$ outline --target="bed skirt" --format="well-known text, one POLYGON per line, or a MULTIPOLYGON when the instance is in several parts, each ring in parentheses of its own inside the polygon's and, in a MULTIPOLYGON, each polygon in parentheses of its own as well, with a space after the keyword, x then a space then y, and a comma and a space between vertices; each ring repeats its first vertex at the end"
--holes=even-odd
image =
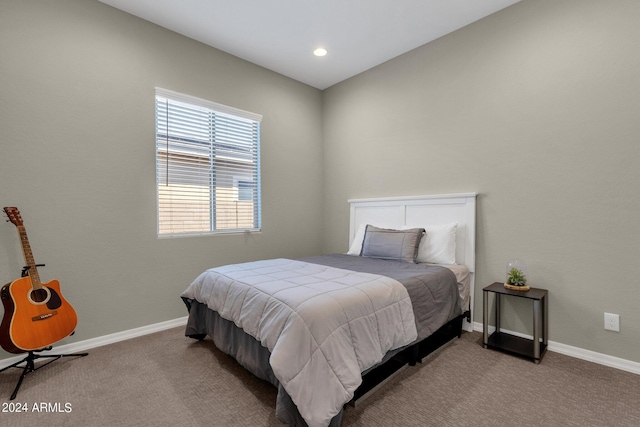
MULTIPOLYGON (((189 312, 185 335, 197 339, 203 339, 208 335, 212 338, 214 345, 223 352, 233 357, 242 366, 258 378, 269 382, 277 388, 276 411, 276 417, 282 422, 288 425, 306 427, 306 423, 286 391, 279 383, 272 370, 269 363, 270 351, 254 338, 247 334, 233 323, 219 316, 217 312, 209 309, 206 305, 193 300, 183 298, 189 312)), ((380 364, 368 370, 363 373, 363 382, 354 395, 354 401, 364 396, 384 380, 406 364, 414 365, 427 355, 456 336, 460 336, 463 316, 459 316, 446 324, 429 337, 420 342, 388 353, 380 364)), ((344 409, 332 419, 329 427, 335 427, 340 426, 344 409)))

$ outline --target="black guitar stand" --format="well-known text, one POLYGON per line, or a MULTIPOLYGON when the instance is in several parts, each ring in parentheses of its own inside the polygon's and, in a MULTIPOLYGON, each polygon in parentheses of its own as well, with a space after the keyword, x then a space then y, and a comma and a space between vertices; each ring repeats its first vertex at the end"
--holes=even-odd
MULTIPOLYGON (((24 266, 21 272, 21 277, 26 277, 28 276, 28 272, 31 267, 32 266, 24 266)), ((36 264, 35 267, 43 267, 46 265, 44 264, 36 264)))
POLYGON ((28 356, 22 360, 0 370, 2 372, 10 368, 24 369, 13 392, 9 400, 14 400, 26 375, 48 365, 53 362, 63 357, 83 357, 88 355, 88 353, 66 354, 37 354, 36 352, 53 349, 51 347, 47 347, 41 350, 31 351, 28 352, 28 356), (52 358, 49 361, 36 367, 34 361, 41 358, 52 358), (25 363, 24 367, 18 366, 23 363, 25 363))
MULTIPOLYGON (((51 350, 52 346, 49 346, 39 350, 28 351, 28 356, 21 360, 7 367, 0 369, 0 373, 11 368, 22 369, 22 373, 14 390, 9 400, 14 400, 26 375, 50 364, 63 357, 83 357, 88 355, 88 353, 64 354, 38 354, 38 352, 51 350), (36 367, 35 361, 42 358, 51 358, 47 362, 36 367), (24 366, 18 366, 24 363, 24 366)), ((28 274, 29 266, 25 266, 22 271, 22 277, 26 277, 28 274)), ((45 264, 40 264, 36 267, 43 266, 45 264)))

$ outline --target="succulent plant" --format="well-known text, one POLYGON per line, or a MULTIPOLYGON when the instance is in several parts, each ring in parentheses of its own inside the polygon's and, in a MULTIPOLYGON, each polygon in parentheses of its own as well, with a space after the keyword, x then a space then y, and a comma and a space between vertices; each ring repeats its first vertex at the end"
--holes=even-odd
POLYGON ((516 268, 511 268, 508 275, 507 282, 509 284, 516 286, 525 286, 526 284, 526 277, 522 271, 516 268))

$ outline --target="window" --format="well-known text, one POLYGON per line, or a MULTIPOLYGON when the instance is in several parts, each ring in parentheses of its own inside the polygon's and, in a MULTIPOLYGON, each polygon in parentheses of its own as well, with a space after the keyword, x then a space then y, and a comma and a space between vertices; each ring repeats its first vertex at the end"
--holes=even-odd
POLYGON ((164 236, 228 232, 259 231, 261 223, 260 194, 260 115, 162 89, 156 87, 156 171, 158 214, 158 236, 164 236))

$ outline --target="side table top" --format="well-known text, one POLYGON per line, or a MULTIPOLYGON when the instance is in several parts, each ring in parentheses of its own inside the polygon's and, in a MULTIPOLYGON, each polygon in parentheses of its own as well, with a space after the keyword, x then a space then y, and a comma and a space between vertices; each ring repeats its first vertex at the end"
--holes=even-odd
POLYGON ((484 288, 483 291, 488 291, 501 294, 517 296, 532 299, 538 300, 543 298, 547 295, 548 291, 546 289, 536 288, 531 288, 527 291, 510 290, 504 287, 504 283, 500 282, 494 282, 494 283, 484 288))

